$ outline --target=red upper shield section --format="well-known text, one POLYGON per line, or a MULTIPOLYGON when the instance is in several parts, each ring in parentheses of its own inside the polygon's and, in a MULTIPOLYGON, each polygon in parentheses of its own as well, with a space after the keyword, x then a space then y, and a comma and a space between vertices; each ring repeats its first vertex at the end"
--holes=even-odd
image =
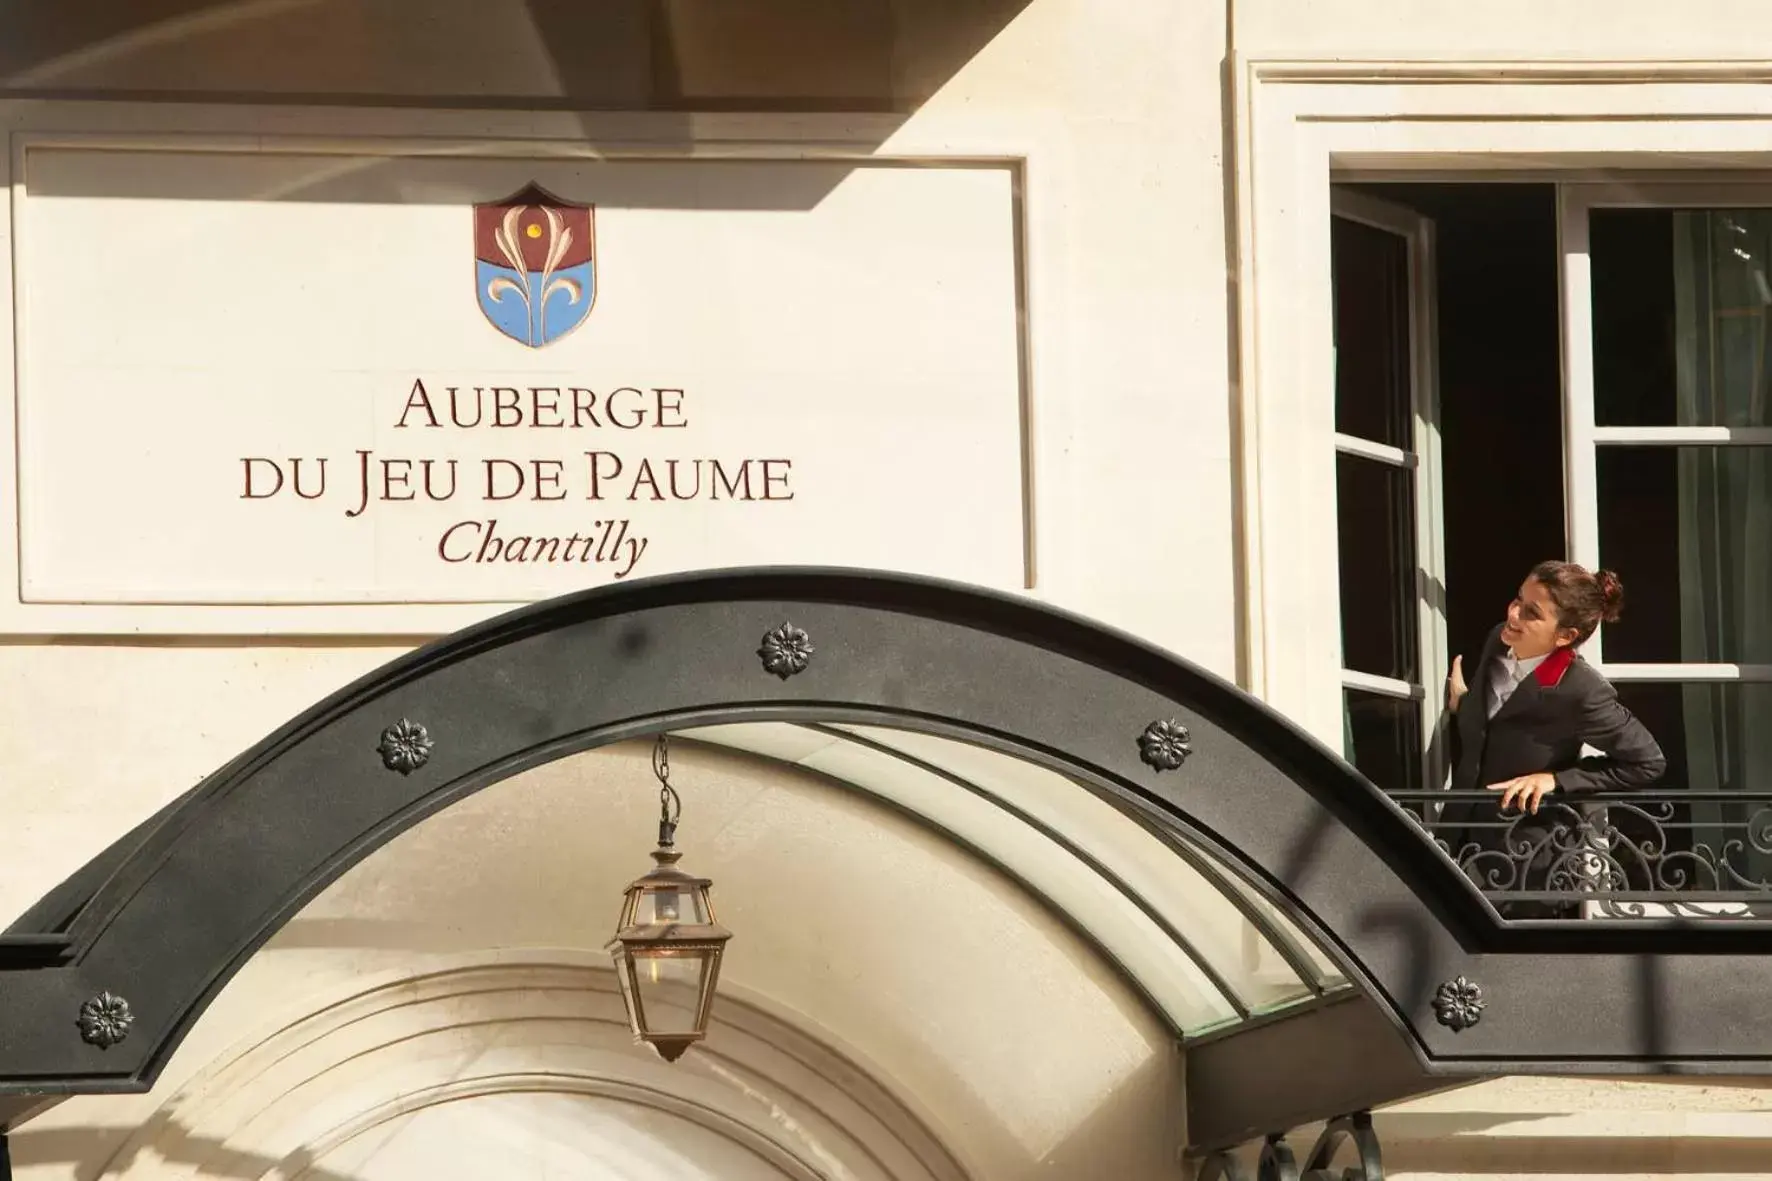
POLYGON ((555 271, 589 262, 594 258, 593 208, 563 201, 533 183, 503 201, 474 206, 474 230, 476 258, 494 265, 531 272, 555 271))

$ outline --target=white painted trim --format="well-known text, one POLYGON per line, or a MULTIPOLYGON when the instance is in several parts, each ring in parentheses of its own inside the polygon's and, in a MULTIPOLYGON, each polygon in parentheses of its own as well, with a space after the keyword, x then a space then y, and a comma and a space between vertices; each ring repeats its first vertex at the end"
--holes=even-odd
POLYGON ((1600 446, 1699 446, 1716 447, 1739 446, 1772 446, 1772 427, 1735 428, 1718 426, 1634 427, 1613 427, 1595 426, 1590 433, 1594 444, 1600 446))
POLYGON ((1343 687, 1402 700, 1418 700, 1425 697, 1424 687, 1408 681, 1343 669, 1341 675, 1343 687))
MULTIPOLYGON (((1592 343, 1592 290, 1588 216, 1584 189, 1574 186, 1559 186, 1558 233, 1563 384, 1562 426, 1564 443, 1564 497, 1569 558, 1593 570, 1600 567, 1600 531, 1597 498, 1597 458, 1595 436, 1595 385, 1592 343)), ((1593 635, 1587 645, 1592 661, 1603 661, 1603 627, 1593 635)))
POLYGON ((1443 695, 1436 691, 1451 675, 1445 600, 1446 566, 1443 507, 1444 489, 1438 349, 1437 237, 1434 222, 1406 210, 1411 225, 1411 355, 1414 422, 1417 577, 1416 599, 1419 633, 1420 716, 1424 786, 1442 782, 1447 771, 1445 752, 1437 738, 1443 695))
POLYGON ((1417 467, 1416 456, 1409 451, 1338 432, 1333 437, 1334 447, 1338 453, 1360 457, 1398 468, 1413 469, 1417 467))
POLYGON ((1385 86, 1397 83, 1439 85, 1458 83, 1489 87, 1581 83, 1592 85, 1633 86, 1646 83, 1720 83, 1763 84, 1772 81, 1772 60, 1700 61, 1615 60, 1423 58, 1411 59, 1338 57, 1330 60, 1275 55, 1245 59, 1253 76, 1263 82, 1385 86))
POLYGON ((1332 192, 1332 209, 1335 216, 1389 232, 1401 237, 1410 238, 1420 229, 1422 218, 1412 210, 1361 192, 1338 188, 1332 192))
MULTIPOLYGON (((1234 71, 1238 96, 1238 271, 1243 421, 1243 465, 1252 560, 1248 562, 1251 654, 1259 654, 1257 690, 1268 701, 1332 747, 1341 745, 1338 613, 1333 501, 1328 200, 1331 179, 1377 172, 1387 176, 1535 174, 1550 178, 1637 177, 1663 184, 1674 170, 1772 169, 1772 146, 1764 131, 1772 116, 1772 63, 1656 63, 1309 61, 1240 58, 1234 71)), ((1564 266, 1565 300, 1587 293, 1585 242, 1565 237, 1565 246, 1580 246, 1579 264, 1564 266)), ((1594 452, 1590 435, 1566 440, 1567 480, 1592 479, 1580 456, 1594 452)), ((1570 529, 1577 559, 1597 551, 1597 525, 1589 518, 1570 529)))
POLYGON ((1702 174, 1676 180, 1661 177, 1641 182, 1613 178, 1580 184, 1578 194, 1585 208, 1743 208, 1772 207, 1772 173, 1753 174, 1753 180, 1736 173, 1702 174))
POLYGON ((1234 270, 1237 304, 1235 319, 1237 359, 1232 368, 1237 386, 1232 390, 1236 428, 1235 440, 1240 546, 1238 555, 1241 577, 1242 688, 1259 697, 1271 700, 1267 664, 1269 654, 1267 589, 1270 573, 1265 560, 1263 458, 1268 449, 1261 434, 1260 320, 1252 313, 1254 272, 1246 253, 1255 240, 1253 205, 1245 196, 1254 190, 1253 164, 1256 85, 1253 70, 1230 69, 1231 101, 1226 116, 1234 121, 1228 139, 1234 146, 1234 168, 1226 182, 1233 183, 1237 262, 1234 270))
POLYGON ((1723 663, 1621 663, 1595 665, 1610 680, 1617 683, 1772 683, 1772 665, 1747 665, 1723 663))

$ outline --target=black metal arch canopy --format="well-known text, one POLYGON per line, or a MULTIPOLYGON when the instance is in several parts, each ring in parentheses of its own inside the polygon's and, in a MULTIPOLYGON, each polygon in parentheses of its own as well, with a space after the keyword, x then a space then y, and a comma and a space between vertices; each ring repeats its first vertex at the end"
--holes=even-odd
MULTIPOLYGON (((360 859, 420 819, 494 782, 567 753, 672 727, 755 720, 864 721, 963 738, 1048 763, 1149 822, 1213 849, 1326 947, 1370 997, 1364 1028, 1390 1031, 1426 1074, 1476 1075, 1545 1070, 1767 1072, 1772 1064, 1772 944, 1761 927, 1595 923, 1538 931, 1504 923, 1395 805, 1338 758, 1263 704, 1197 667, 1129 636, 1028 600, 938 581, 868 571, 788 568, 720 571, 619 584, 542 603, 459 632, 395 661, 322 702, 235 759, 65 882, 0 937, 0 1093, 17 1113, 26 1097, 146 1089, 224 982, 304 903, 360 859)), ((1284 1072, 1271 1026, 1248 1030, 1255 1071, 1284 1072)), ((1195 1051, 1234 1060, 1237 1037, 1195 1051)))

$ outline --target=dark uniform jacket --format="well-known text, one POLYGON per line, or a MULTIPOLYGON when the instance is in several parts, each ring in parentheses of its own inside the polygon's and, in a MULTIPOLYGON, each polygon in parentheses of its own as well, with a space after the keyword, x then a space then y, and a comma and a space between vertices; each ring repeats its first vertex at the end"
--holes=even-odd
POLYGON ((1492 720, 1487 716, 1494 665, 1505 654, 1498 625, 1490 634, 1477 661, 1464 667, 1468 689, 1454 717, 1452 789, 1477 790, 1517 777, 1542 771, 1552 772, 1562 793, 1571 796, 1586 792, 1630 790, 1647 786, 1659 780, 1666 771, 1666 757, 1650 733, 1620 701, 1612 685, 1571 648, 1556 649, 1520 683, 1492 720), (1599 757, 1581 758, 1584 743, 1605 753, 1599 757))
MULTIPOLYGON (((1557 649, 1520 682, 1492 719, 1487 716, 1495 665, 1505 653, 1498 626, 1489 636, 1477 661, 1465 663, 1467 690, 1453 719, 1450 749, 1453 765, 1450 787, 1458 791, 1480 791, 1507 780, 1539 772, 1552 772, 1559 790, 1541 801, 1538 815, 1499 811, 1500 791, 1481 801, 1449 801, 1432 828, 1478 888, 1506 893, 1570 890, 1596 862, 1582 853, 1588 825, 1605 826, 1603 811, 1581 805, 1583 794, 1643 788, 1657 781, 1666 771, 1666 758, 1652 735, 1619 700, 1611 684, 1571 648, 1557 649), (1604 753, 1582 758, 1584 744, 1604 753)), ((1502 914, 1514 917, 1563 917, 1567 908, 1541 899, 1504 903, 1502 914)), ((1613 888, 1647 883, 1613 882, 1613 888)))

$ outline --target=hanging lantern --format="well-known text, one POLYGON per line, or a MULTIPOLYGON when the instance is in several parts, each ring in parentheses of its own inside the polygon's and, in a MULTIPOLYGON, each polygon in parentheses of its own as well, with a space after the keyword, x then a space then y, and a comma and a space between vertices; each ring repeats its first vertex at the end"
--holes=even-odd
POLYGON ((681 855, 674 847, 674 834, 680 814, 680 798, 670 783, 667 739, 661 733, 653 750, 653 769, 660 786, 659 844, 652 855, 656 867, 627 887, 618 929, 608 948, 615 965, 623 999, 636 1038, 653 1046, 663 1059, 672 1063, 706 1034, 723 952, 731 933, 716 923, 709 895, 711 880, 692 876, 676 865, 681 855))

